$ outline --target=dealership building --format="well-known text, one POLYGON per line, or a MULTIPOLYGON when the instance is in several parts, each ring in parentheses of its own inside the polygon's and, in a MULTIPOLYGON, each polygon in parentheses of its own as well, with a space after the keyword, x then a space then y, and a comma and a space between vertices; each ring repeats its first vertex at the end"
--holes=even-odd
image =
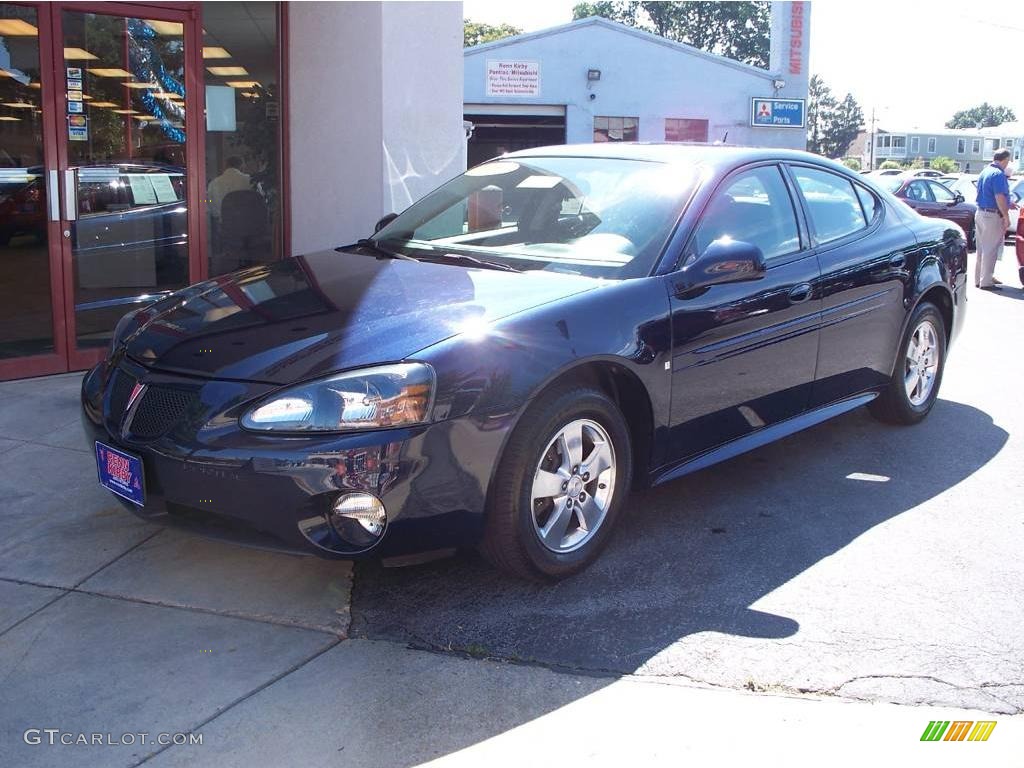
POLYGON ((462 3, 374 2, 0 3, 0 380, 85 369, 106 352, 114 324, 123 313, 168 291, 245 266, 346 243, 369 234, 380 215, 399 209, 465 168, 466 141, 462 121, 462 3))
POLYGON ((771 49, 767 71, 601 18, 594 17, 469 48, 465 50, 465 120, 473 126, 468 150, 470 165, 503 152, 549 144, 601 141, 725 141, 738 144, 805 149, 803 110, 808 88, 808 57, 811 4, 807 2, 772 2, 771 7, 771 49))

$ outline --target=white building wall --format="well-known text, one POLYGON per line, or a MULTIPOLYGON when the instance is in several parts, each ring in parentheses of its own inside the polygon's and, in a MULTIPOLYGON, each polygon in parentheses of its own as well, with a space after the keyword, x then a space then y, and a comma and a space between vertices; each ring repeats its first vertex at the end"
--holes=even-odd
POLYGON ((289 127, 291 206, 291 254, 299 254, 340 245, 371 234, 375 221, 392 210, 400 211, 410 202, 465 168, 465 142, 462 127, 462 2, 305 2, 289 4, 289 127))
MULTIPOLYGON (((804 149, 807 143, 804 128, 750 128, 751 99, 757 97, 807 98, 807 34, 801 39, 802 71, 792 75, 785 71, 775 74, 715 57, 693 54, 655 36, 624 31, 607 23, 580 23, 526 36, 516 42, 491 44, 468 50, 465 59, 465 102, 476 104, 544 104, 565 106, 568 143, 592 142, 594 116, 639 116, 638 138, 642 141, 663 141, 665 117, 708 119, 710 141, 721 140, 727 131, 729 143, 804 149), (540 61, 540 95, 535 97, 486 96, 486 69, 488 60, 540 61), (601 69, 601 81, 588 83, 587 70, 601 69), (784 88, 774 89, 773 80, 785 80, 784 88)), ((792 5, 801 5, 802 24, 809 33, 810 3, 773 2, 779 25, 789 21, 792 5)), ((772 44, 789 46, 791 30, 788 26, 772 44)), ((780 59, 780 66, 789 65, 789 56, 780 59)))

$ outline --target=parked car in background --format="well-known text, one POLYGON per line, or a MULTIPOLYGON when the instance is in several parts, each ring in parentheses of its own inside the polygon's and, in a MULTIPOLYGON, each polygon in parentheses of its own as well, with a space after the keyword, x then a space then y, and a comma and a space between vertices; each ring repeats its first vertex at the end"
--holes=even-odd
MULTIPOLYGON (((962 194, 967 202, 976 202, 978 174, 956 174, 941 177, 938 181, 956 193, 962 194)), ((1019 204, 1024 195, 1024 179, 1011 179, 1009 186, 1011 191, 1010 198, 1011 207, 1009 213, 1010 222, 1007 231, 1007 239, 1012 241, 1015 237, 1019 216, 1019 204)))
POLYGON ((575 573, 596 559, 623 513, 630 489, 668 482, 866 404, 882 420, 909 425, 926 418, 937 398, 948 353, 965 317, 967 249, 962 230, 948 223, 923 218, 850 169, 806 152, 718 146, 602 143, 527 149, 475 166, 397 215, 384 217, 367 240, 213 278, 124 316, 115 331, 108 356, 85 376, 81 390, 83 422, 95 452, 100 482, 146 520, 332 558, 405 558, 477 545, 493 564, 522 577, 551 580, 575 573))
POLYGON ((44 169, 40 166, 26 168, 0 168, 0 247, 6 246, 14 236, 31 235, 42 241, 46 232, 46 216, 45 212, 46 198, 42 180, 44 169))
MULTIPOLYGON (((1016 255, 1019 266, 1019 279, 1024 286, 1024 217, 1018 217, 1018 221, 1015 234, 1015 245, 1016 255)), ((1016 186, 1018 196, 1024 191, 1023 181, 1016 186)))
POLYGON ((927 168, 920 168, 904 171, 901 175, 911 178, 939 178, 945 174, 935 169, 927 168))
POLYGON ((869 177, 878 177, 899 176, 903 174, 905 170, 897 168, 898 169, 879 169, 867 171, 863 174, 869 177))
POLYGON ((975 223, 974 218, 977 208, 975 202, 967 202, 964 195, 953 191, 934 179, 901 176, 882 179, 878 181, 896 197, 922 215, 952 221, 959 225, 967 235, 968 245, 972 250, 975 246, 975 223))

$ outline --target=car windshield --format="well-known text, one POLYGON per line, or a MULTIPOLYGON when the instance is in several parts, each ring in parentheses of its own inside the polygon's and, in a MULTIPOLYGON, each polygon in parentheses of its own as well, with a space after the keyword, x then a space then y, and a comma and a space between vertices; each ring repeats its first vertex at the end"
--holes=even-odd
POLYGON ((514 157, 488 162, 472 169, 417 202, 375 235, 374 240, 386 249, 417 258, 441 259, 451 254, 509 266, 517 270, 547 270, 614 279, 643 276, 649 274, 663 248, 695 182, 695 170, 653 162, 623 159, 572 157, 514 157))

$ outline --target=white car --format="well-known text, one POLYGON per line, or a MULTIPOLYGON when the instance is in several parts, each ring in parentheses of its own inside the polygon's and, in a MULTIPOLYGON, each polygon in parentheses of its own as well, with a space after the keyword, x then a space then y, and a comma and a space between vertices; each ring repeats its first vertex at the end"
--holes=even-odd
MULTIPOLYGON (((978 174, 952 174, 938 178, 937 180, 952 191, 961 194, 967 202, 975 203, 977 196, 977 186, 978 174)), ((1010 194, 1010 203, 1018 205, 1024 198, 1024 179, 1019 178, 1009 180, 1010 194)), ((1018 208, 1011 208, 1009 212, 1009 227, 1007 231, 1007 238, 1015 237, 1020 212, 1018 208)))
POLYGON ((941 178, 944 174, 937 170, 929 168, 919 168, 902 172, 901 175, 907 177, 936 178, 941 178))

